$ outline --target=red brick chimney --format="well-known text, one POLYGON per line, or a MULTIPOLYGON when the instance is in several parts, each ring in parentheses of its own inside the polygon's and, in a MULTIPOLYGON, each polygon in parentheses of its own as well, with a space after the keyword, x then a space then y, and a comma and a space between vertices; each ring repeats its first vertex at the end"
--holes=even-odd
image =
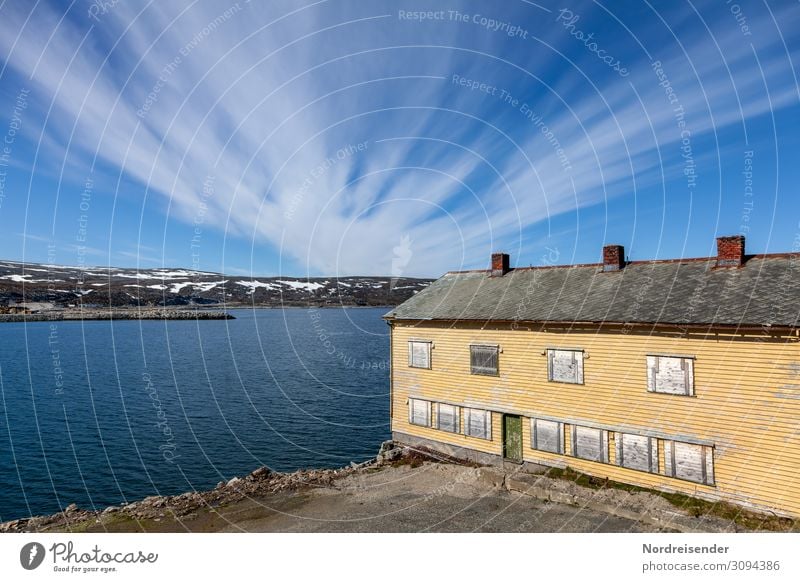
POLYGON ((510 259, 509 255, 504 253, 493 253, 491 256, 491 277, 503 277, 510 269, 509 265, 510 259))
POLYGON ((717 258, 716 267, 742 267, 745 257, 745 237, 741 235, 735 235, 737 236, 717 237, 717 258))
POLYGON ((607 245, 603 247, 603 272, 614 271, 618 271, 624 268, 625 263, 624 256, 624 247, 621 245, 607 245))

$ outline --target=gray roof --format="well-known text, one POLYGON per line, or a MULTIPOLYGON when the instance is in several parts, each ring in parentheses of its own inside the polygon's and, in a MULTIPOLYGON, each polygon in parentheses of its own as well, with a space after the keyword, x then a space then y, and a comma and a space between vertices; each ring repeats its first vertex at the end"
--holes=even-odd
POLYGON ((629 263, 619 272, 601 272, 602 265, 585 265, 515 269, 501 277, 491 277, 489 271, 477 271, 448 273, 386 315, 386 319, 564 322, 603 322, 694 325, 797 327, 800 314, 800 254, 752 256, 739 268, 715 268, 716 258, 675 261, 646 261, 629 263))

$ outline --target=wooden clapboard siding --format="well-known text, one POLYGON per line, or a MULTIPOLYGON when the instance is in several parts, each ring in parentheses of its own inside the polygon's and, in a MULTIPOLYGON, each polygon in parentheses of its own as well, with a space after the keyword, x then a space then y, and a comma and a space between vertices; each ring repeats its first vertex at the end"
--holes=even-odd
POLYGON ((497 455, 502 455, 502 412, 523 415, 524 460, 562 466, 566 464, 580 471, 640 485, 730 500, 800 515, 800 489, 796 484, 800 468, 800 345, 796 336, 778 336, 689 333, 679 330, 640 333, 635 329, 628 333, 601 327, 573 329, 535 327, 515 329, 499 323, 483 330, 477 325, 436 322, 410 323, 395 320, 392 326, 392 430, 497 455), (599 463, 532 449, 530 420, 531 416, 565 422, 564 451, 570 453, 570 424, 658 437, 659 475, 615 466, 614 434, 609 433, 608 463, 599 463), (408 424, 408 396, 493 411, 491 441, 458 434, 408 424), (664 439, 714 446, 715 486, 694 483, 665 476, 664 439), (687 396, 647 392, 647 354, 694 356, 694 396, 687 396), (576 348, 584 350, 583 384, 548 382, 546 348, 576 348), (470 343, 499 344, 499 376, 470 375, 470 343), (408 338, 432 340, 431 369, 408 368, 408 338))

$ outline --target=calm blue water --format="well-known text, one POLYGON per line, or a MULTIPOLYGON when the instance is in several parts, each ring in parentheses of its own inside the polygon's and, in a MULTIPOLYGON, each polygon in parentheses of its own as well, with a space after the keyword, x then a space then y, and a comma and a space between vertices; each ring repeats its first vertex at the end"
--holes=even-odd
POLYGON ((305 467, 334 467, 369 458, 388 436, 388 327, 380 318, 388 309, 234 310, 235 321, 140 321, 0 324, 0 520, 55 512, 71 503, 99 508, 156 494, 172 494, 210 488, 220 481, 264 465, 283 472, 305 467))

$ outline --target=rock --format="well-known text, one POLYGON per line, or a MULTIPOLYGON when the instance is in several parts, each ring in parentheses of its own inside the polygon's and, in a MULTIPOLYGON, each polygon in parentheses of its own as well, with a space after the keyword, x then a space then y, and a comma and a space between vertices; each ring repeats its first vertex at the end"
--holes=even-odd
POLYGON ((378 455, 382 455, 397 448, 393 440, 388 440, 383 442, 382 442, 379 450, 378 455))
POLYGON ((400 458, 403 454, 403 450, 399 448, 393 448, 383 453, 383 457, 386 462, 392 462, 400 458))
POLYGON ((266 467, 260 467, 251 473, 249 476, 255 479, 263 479, 270 476, 271 470, 266 467))
POLYGON ((107 506, 102 512, 102 514, 108 514, 112 513, 117 512, 121 509, 120 508, 116 506, 107 506))
POLYGON ((220 489, 224 488, 226 484, 224 481, 220 481, 216 486, 215 489, 220 489))
POLYGON ((240 483, 242 480, 238 477, 234 477, 228 481, 226 485, 228 486, 226 487, 231 487, 236 485, 240 483))
POLYGON ((78 511, 78 507, 76 503, 72 503, 67 506, 64 510, 65 513, 72 513, 78 511))

